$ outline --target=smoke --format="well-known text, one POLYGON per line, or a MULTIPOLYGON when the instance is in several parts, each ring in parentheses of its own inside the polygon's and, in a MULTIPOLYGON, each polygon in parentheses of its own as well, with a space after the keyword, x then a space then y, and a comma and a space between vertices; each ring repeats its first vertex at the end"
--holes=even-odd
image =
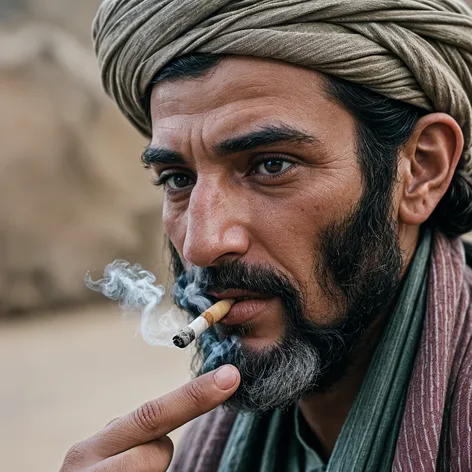
MULTIPOLYGON (((189 311, 193 319, 213 304, 209 299, 202 295, 208 286, 208 276, 205 270, 194 266, 179 277, 172 290, 172 298, 178 303, 179 307, 175 306, 168 310, 161 306, 166 292, 163 285, 155 285, 156 276, 138 264, 133 265, 124 260, 116 260, 112 263, 107 265, 104 270, 103 278, 95 281, 91 277, 88 272, 85 277, 85 285, 92 290, 103 293, 108 298, 119 301, 120 306, 125 313, 141 313, 140 330, 143 339, 148 345, 174 347, 172 340, 173 336, 181 329, 187 326, 189 322, 189 311)), ((218 365, 230 351, 239 346, 237 336, 229 336, 221 341, 212 328, 203 333, 207 340, 204 351, 205 366, 218 365)))
POLYGON ((213 370, 222 365, 227 363, 226 360, 229 354, 240 352, 241 344, 237 336, 233 335, 228 336, 221 340, 218 336, 214 328, 210 328, 209 330, 205 331, 197 342, 200 343, 201 354, 203 355, 203 359, 195 358, 196 363, 202 362, 202 365, 198 366, 201 373, 213 370))
POLYGON ((208 283, 204 270, 194 265, 191 270, 181 275, 174 286, 173 291, 173 299, 178 301, 179 305, 194 312, 196 308, 200 312, 202 312, 209 308, 213 304, 210 300, 201 294, 205 289, 208 283))
MULTIPOLYGON (((163 300, 165 293, 165 288, 161 285, 155 285, 156 279, 155 275, 144 269, 138 264, 133 265, 124 260, 117 260, 105 267, 102 280, 93 281, 89 273, 87 273, 84 280, 86 286, 95 291, 100 292, 109 298, 120 302, 120 306, 125 313, 141 313, 140 332, 145 342, 153 346, 166 346, 173 347, 172 338, 177 332, 188 324, 188 316, 176 307, 166 310, 159 306, 163 300)), ((198 277, 194 275, 194 282, 185 288, 185 297, 195 305, 203 307, 202 312, 212 304, 199 294, 197 285, 198 277)))

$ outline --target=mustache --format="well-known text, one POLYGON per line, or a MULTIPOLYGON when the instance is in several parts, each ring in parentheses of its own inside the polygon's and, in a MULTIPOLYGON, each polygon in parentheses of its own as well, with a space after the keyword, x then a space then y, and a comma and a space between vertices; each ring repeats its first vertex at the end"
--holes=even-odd
POLYGON ((232 289, 238 289, 270 295, 283 297, 294 292, 301 292, 297 282, 291 279, 273 266, 267 265, 253 265, 243 261, 236 260, 225 262, 218 266, 199 269, 199 281, 201 293, 216 292, 220 292, 232 289))
POLYGON ((299 306, 304 294, 297 281, 292 279, 273 266, 267 265, 255 265, 239 260, 223 262, 218 266, 201 268, 194 267, 187 271, 182 270, 176 280, 173 291, 173 298, 177 305, 196 315, 198 311, 198 300, 202 300, 207 304, 205 310, 216 300, 208 294, 212 292, 218 293, 233 289, 245 290, 259 293, 269 296, 279 297, 285 305, 299 306), (189 293, 194 294, 189 297, 189 293))

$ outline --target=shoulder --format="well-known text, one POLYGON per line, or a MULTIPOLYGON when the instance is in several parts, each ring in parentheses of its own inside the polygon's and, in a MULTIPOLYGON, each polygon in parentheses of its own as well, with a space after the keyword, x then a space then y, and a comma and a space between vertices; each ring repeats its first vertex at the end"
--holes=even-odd
POLYGON ((177 472, 216 472, 228 437, 230 433, 237 414, 235 411, 229 411, 221 407, 219 407, 194 420, 187 425, 183 433, 175 452, 169 471, 177 472))

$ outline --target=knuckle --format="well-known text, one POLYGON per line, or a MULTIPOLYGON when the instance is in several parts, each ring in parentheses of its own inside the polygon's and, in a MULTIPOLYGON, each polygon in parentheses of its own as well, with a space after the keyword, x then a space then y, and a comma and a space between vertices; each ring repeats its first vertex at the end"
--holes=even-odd
POLYGON ((97 469, 93 469, 93 472, 116 472, 120 471, 147 472, 163 472, 167 471, 173 456, 173 445, 171 441, 168 437, 163 437, 158 439, 138 446, 128 450, 118 456, 115 456, 107 465, 101 464, 97 469))
POLYGON ((60 472, 72 472, 76 467, 84 465, 86 463, 88 456, 86 449, 82 443, 77 443, 70 448, 67 453, 64 460, 63 465, 60 472))
POLYGON ((206 393, 204 388, 201 383, 197 380, 186 385, 184 389, 184 395, 191 401, 194 406, 201 406, 202 403, 204 403, 206 397, 206 393))
POLYGON ((120 417, 116 417, 114 418, 108 422, 105 426, 106 427, 110 425, 116 421, 120 419, 120 417))
POLYGON ((146 431, 151 431, 157 429, 162 422, 165 415, 165 408, 161 400, 155 400, 146 403, 140 406, 134 413, 134 419, 137 425, 141 428, 146 431))

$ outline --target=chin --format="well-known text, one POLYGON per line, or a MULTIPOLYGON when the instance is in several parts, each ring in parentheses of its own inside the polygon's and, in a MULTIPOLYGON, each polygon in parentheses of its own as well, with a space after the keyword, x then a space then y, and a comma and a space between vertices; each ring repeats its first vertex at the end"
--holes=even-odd
POLYGON ((198 374, 206 373, 224 364, 233 364, 239 369, 241 376, 241 384, 231 399, 227 402, 227 406, 231 406, 244 411, 256 411, 261 413, 280 408, 285 408, 299 400, 316 386, 320 371, 320 360, 316 350, 308 344, 300 342, 295 339, 277 339, 270 337, 257 336, 256 330, 238 335, 234 334, 228 337, 214 336, 207 332, 200 338, 202 364, 198 374))

